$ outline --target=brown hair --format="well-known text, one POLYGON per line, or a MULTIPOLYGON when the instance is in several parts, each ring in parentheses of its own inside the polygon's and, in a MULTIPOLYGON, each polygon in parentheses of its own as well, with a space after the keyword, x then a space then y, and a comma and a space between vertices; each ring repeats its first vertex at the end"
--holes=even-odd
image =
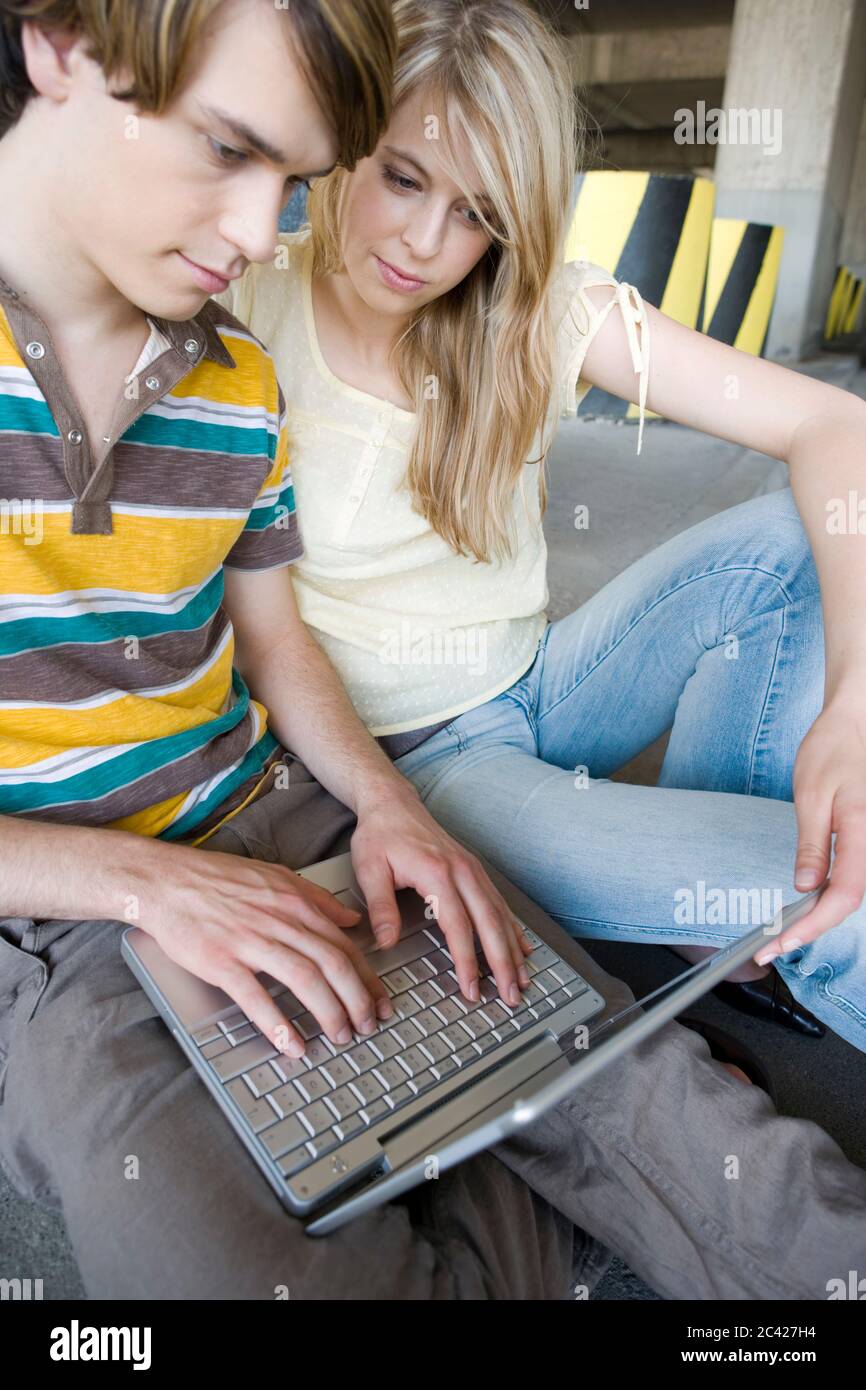
MULTIPOLYGON (((141 111, 158 115, 166 108, 177 88, 201 29, 223 0, 0 0, 0 138, 16 123, 34 92, 27 73, 21 42, 21 24, 28 19, 46 29, 63 28, 81 33, 88 41, 88 55, 102 67, 107 79, 124 70, 132 74, 132 87, 113 96, 134 102, 141 111)), ((349 168, 372 152, 391 115, 391 87, 396 44, 389 0, 292 0, 285 13, 292 19, 305 74, 339 140, 339 162, 349 168)))

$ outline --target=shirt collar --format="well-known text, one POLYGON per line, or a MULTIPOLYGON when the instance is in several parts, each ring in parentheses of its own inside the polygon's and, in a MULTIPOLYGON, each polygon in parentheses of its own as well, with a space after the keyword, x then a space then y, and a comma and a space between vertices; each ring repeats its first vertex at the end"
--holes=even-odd
MULTIPOLYGON (((237 364, 223 342, 216 328, 217 317, 220 312, 219 306, 210 298, 193 318, 183 321, 168 320, 152 315, 148 315, 152 323, 164 333, 173 347, 184 360, 197 359, 202 337, 206 345, 200 356, 228 368, 235 368, 237 364)), ((0 276, 0 303, 6 302, 24 309, 31 306, 0 276)))

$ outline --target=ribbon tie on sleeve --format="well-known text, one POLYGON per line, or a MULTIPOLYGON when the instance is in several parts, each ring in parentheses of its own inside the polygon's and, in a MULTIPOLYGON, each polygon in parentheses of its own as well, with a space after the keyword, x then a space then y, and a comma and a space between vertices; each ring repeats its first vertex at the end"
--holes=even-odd
POLYGON ((640 374, 639 393, 639 429, 637 451, 638 456, 641 450, 648 380, 649 350, 649 326, 644 305, 640 294, 636 287, 625 282, 618 282, 616 292, 616 298, 621 308, 633 364, 634 372, 640 374), (638 343, 636 324, 641 326, 641 344, 638 343), (633 304, 630 299, 631 295, 635 299, 633 304))

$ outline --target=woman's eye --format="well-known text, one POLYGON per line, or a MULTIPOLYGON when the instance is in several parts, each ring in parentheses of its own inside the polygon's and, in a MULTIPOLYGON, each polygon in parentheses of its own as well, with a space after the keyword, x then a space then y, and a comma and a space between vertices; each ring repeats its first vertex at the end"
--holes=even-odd
POLYGON ((395 186, 405 191, 410 191, 418 186, 412 179, 389 167, 385 166, 384 170, 385 178, 395 186))
POLYGON ((209 137, 210 144, 214 152, 221 162, 229 164, 236 164, 244 162, 247 158, 246 154, 222 143, 213 137, 209 137))

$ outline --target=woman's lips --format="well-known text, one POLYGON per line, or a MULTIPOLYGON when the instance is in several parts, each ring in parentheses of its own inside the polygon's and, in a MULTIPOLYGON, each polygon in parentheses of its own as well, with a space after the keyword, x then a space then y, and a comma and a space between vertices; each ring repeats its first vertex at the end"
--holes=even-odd
POLYGON ((231 281, 207 269, 192 261, 181 253, 178 253, 189 268, 194 279, 199 286, 209 294, 221 293, 226 290, 231 281))
POLYGON ((421 288, 426 282, 420 279, 405 276, 400 273, 391 265, 374 254, 381 278, 391 288, 405 292, 414 292, 421 288))

